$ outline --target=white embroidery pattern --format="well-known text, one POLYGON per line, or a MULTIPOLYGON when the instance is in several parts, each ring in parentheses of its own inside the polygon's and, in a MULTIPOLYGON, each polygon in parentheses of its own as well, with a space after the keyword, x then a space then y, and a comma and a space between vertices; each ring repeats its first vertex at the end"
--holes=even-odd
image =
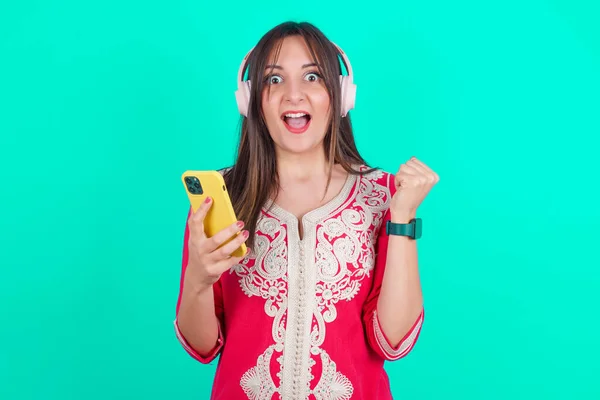
MULTIPOLYGON (((275 343, 267 348, 263 354, 259 356, 257 364, 243 375, 240 383, 248 398, 254 400, 270 400, 275 392, 279 392, 271 376, 270 369, 270 362, 274 352, 282 353, 285 333, 285 322, 283 318, 287 307, 287 262, 286 231, 276 219, 266 217, 261 219, 257 227, 256 246, 256 258, 250 257, 243 260, 242 264, 235 265, 233 269, 240 278, 240 285, 244 293, 249 296, 259 296, 265 299, 265 313, 269 316, 274 318, 272 333, 275 343)), ((281 356, 278 360, 283 368, 281 356)))
POLYGON ((265 314, 274 318, 272 329, 274 343, 259 356, 257 364, 242 376, 240 383, 248 398, 254 400, 268 400, 277 392, 282 399, 306 399, 311 393, 318 400, 346 400, 351 398, 354 390, 351 381, 338 370, 336 364, 322 347, 326 334, 326 325, 337 318, 337 302, 352 300, 361 288, 361 282, 373 271, 375 254, 374 239, 389 203, 389 188, 376 182, 383 174, 379 170, 360 178, 349 177, 340 194, 326 205, 307 214, 302 220, 305 239, 299 240, 296 217, 273 204, 271 213, 278 218, 263 215, 257 227, 255 258, 248 258, 232 269, 240 278, 240 285, 246 296, 259 296, 265 299, 265 314), (281 369, 277 375, 282 385, 276 386, 270 373, 271 359, 275 353, 282 353, 277 359, 281 369), (322 373, 314 390, 309 389, 314 377, 311 371, 316 362, 311 355, 321 360, 322 373), (355 181, 359 181, 353 196, 349 196, 355 181), (341 208, 342 213, 331 213, 341 208))
POLYGON ((320 339, 313 342, 312 354, 320 354, 323 366, 323 373, 315 389, 315 397, 319 400, 350 399, 354 391, 351 382, 342 374, 336 370, 336 365, 321 347, 326 334, 326 326, 324 322, 333 322, 337 316, 336 304, 341 301, 349 301, 359 292, 363 278, 370 276, 375 264, 374 240, 389 203, 389 189, 385 186, 377 184, 376 180, 382 177, 380 170, 361 178, 356 195, 338 217, 326 219, 319 224, 316 232, 316 291, 317 311, 312 337, 320 339))
POLYGON ((315 398, 318 400, 346 400, 350 399, 353 392, 353 387, 349 379, 339 372, 336 371, 336 365, 323 350, 321 353, 321 359, 323 367, 323 374, 321 379, 314 391, 315 398))
POLYGON ((377 311, 373 311, 372 322, 378 345, 389 360, 396 360, 406 355, 410 349, 414 346, 417 337, 420 331, 423 321, 423 314, 420 315, 417 322, 408 336, 400 344, 396 350, 388 342, 379 324, 377 311))

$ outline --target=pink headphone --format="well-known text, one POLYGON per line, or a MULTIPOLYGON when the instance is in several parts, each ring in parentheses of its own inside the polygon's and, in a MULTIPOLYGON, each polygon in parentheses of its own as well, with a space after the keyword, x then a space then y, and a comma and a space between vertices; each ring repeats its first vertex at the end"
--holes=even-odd
MULTIPOLYGON (((350 110, 354 108, 356 93, 356 86, 353 82, 353 74, 351 65, 347 57, 340 47, 333 43, 338 50, 342 58, 348 72, 348 76, 340 75, 341 93, 341 116, 345 117, 350 110)), ((245 63, 252 51, 252 48, 243 59, 238 72, 238 88, 235 93, 237 103, 240 114, 247 116, 250 96, 250 92, 251 84, 250 80, 246 81, 243 80, 244 70, 245 63)))

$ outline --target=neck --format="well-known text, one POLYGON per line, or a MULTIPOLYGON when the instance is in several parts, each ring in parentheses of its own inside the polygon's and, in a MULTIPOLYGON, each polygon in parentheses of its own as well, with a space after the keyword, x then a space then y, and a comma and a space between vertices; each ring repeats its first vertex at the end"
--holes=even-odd
POLYGON ((326 179, 329 173, 328 164, 323 149, 321 148, 316 151, 309 153, 298 154, 288 153, 281 153, 277 155, 277 172, 281 182, 297 181, 308 181, 326 179))

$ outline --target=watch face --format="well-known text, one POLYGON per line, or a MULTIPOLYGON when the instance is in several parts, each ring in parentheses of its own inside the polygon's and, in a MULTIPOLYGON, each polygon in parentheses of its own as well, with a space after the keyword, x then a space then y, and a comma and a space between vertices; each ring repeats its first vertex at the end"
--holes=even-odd
POLYGON ((422 222, 421 218, 416 218, 413 220, 414 230, 414 239, 418 239, 421 237, 422 233, 422 222))

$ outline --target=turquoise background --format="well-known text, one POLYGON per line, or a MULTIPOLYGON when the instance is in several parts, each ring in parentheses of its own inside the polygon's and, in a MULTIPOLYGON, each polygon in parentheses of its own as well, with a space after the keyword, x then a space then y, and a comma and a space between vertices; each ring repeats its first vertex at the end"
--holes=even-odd
POLYGON ((320 2, 78 1, 4 2, 0 7, 0 225, 0 399, 139 399, 208 398, 215 365, 203 366, 187 356, 175 338, 172 324, 178 292, 182 238, 188 203, 179 177, 185 169, 220 168, 233 162, 239 122, 234 96, 237 69, 244 54, 271 27, 287 19, 312 21, 345 50, 353 63, 358 98, 352 116, 359 148, 369 162, 393 172, 413 154, 437 171, 442 178, 420 209, 425 231, 419 249, 427 316, 419 343, 407 358, 387 365, 397 399, 600 399, 599 292, 600 285, 598 183, 600 60, 599 3, 559 0, 534 1, 320 2))

